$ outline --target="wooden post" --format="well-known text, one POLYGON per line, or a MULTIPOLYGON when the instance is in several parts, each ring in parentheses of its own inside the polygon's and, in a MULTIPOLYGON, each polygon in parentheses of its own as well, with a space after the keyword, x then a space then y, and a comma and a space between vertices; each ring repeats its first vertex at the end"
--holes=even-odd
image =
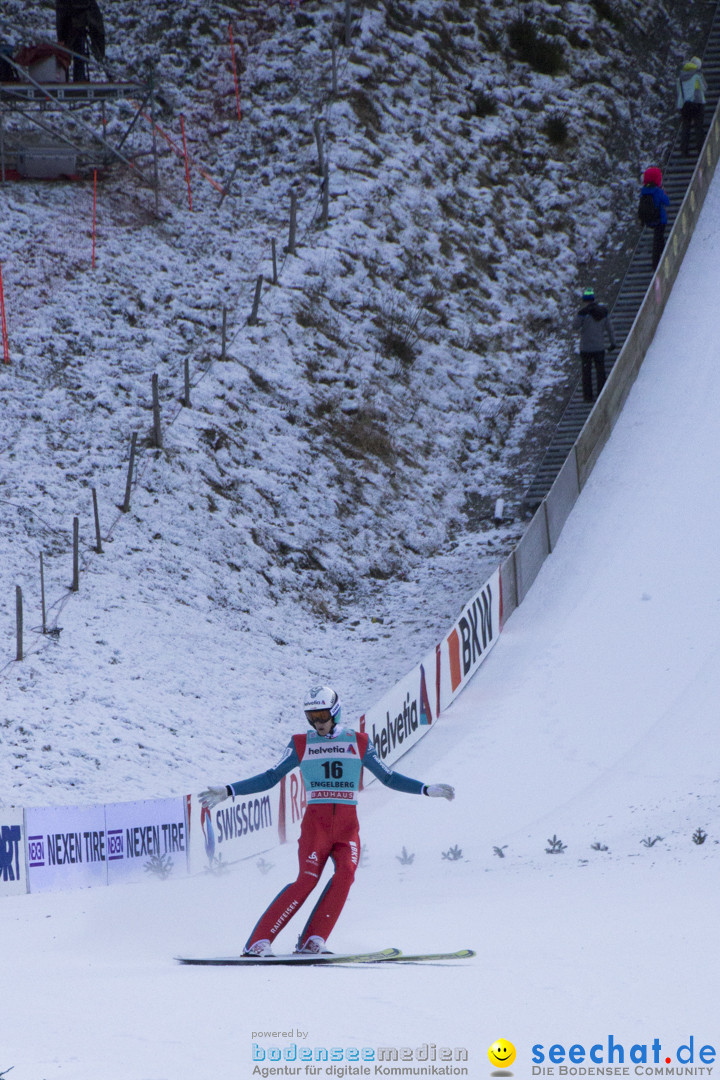
POLYGON ((137 439, 137 432, 133 432, 131 440, 130 454, 124 502, 120 508, 122 512, 128 512, 130 509, 131 490, 137 439))
POLYGON ((189 358, 189 357, 186 353, 184 361, 184 388, 183 407, 191 407, 190 392, 189 358))
POLYGON ((43 635, 47 632, 46 627, 46 612, 45 593, 44 570, 43 554, 41 550, 40 555, 40 572, 41 594, 42 631, 43 635))
POLYGON ((156 449, 162 449, 162 436, 160 416, 159 394, 158 383, 158 375, 156 372, 152 377, 153 419, 153 444, 156 449))
POLYGON ((93 207, 92 230, 92 268, 95 269, 96 232, 96 206, 97 184, 97 169, 94 169, 93 176, 93 207))
POLYGON ((226 305, 223 305, 222 314, 222 328, 221 351, 221 355, 220 359, 223 361, 227 360, 226 354, 227 332, 227 309, 226 305))
POLYGON ((73 518, 73 575, 71 587, 72 592, 78 591, 79 587, 79 519, 77 516, 73 518))
POLYGON ((350 45, 352 31, 352 23, 351 0, 345 0, 345 46, 347 49, 350 45))
POLYGON ((297 206, 297 194, 295 189, 291 189, 290 195, 291 199, 290 212, 290 223, 288 247, 288 253, 292 255, 296 255, 296 228, 297 206))
POLYGON ((322 205, 321 224, 324 226, 328 224, 329 204, 329 174, 327 160, 324 165, 322 192, 322 205))
POLYGON ((322 177, 324 170, 324 158, 322 133, 320 120, 316 119, 313 124, 318 158, 318 172, 322 177))
POLYGON ((99 518, 97 494, 96 490, 93 486, 92 490, 92 494, 94 517, 95 524, 96 542, 95 552, 99 554, 103 553, 99 518))
POLYGON ((253 326, 257 325, 257 317, 263 282, 263 275, 258 275, 255 291, 253 306, 251 314, 248 320, 248 325, 253 326))
POLYGON ((337 97, 338 91, 337 49, 337 45, 334 32, 331 38, 331 50, 332 72, 331 92, 333 97, 337 97))
POLYGON ((20 586, 16 586, 16 660, 23 661, 23 607, 22 590, 20 586))
POLYGON ((272 253, 273 276, 272 281, 273 285, 277 285, 278 281, 277 261, 276 246, 276 241, 273 237, 271 241, 272 253))
POLYGON ((237 72, 234 46, 232 25, 230 22, 229 27, 229 32, 230 46, 234 79, 235 88, 236 104, 238 119, 240 122, 242 120, 242 116, 240 104, 238 79, 237 72))

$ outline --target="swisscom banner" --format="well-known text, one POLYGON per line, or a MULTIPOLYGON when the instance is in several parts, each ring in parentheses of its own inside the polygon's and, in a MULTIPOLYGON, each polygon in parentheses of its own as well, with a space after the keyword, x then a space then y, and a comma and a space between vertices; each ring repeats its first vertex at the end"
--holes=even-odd
POLYGON ((1 808, 0 813, 0 896, 27 892, 25 858, 25 850, 22 809, 1 808))
POLYGON ((280 812, 281 793, 280 784, 271 789, 257 794, 227 800, 210 811, 204 808, 195 795, 187 797, 188 817, 190 837, 190 867, 192 873, 219 868, 260 853, 278 844, 283 838, 280 831, 280 812))
MULTIPOLYGON (((368 734, 380 759, 390 765, 405 753, 426 733, 437 718, 436 699, 436 675, 437 669, 436 650, 432 650, 423 661, 402 679, 373 707, 360 719, 360 729, 368 734)), ((372 778, 365 770, 365 782, 369 783, 372 778)))
POLYGON ((464 607, 459 617, 439 646, 440 663, 440 710, 444 711, 464 687, 485 658, 500 635, 500 567, 464 607))

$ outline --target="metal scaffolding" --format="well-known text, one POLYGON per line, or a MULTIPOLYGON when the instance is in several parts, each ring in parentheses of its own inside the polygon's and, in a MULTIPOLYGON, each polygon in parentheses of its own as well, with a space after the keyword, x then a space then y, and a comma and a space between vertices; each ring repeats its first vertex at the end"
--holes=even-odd
MULTIPOLYGON (((97 148, 102 147, 102 164, 118 159, 133 170, 134 174, 154 189, 156 207, 158 211, 158 183, 157 144, 155 130, 155 98, 153 82, 39 82, 12 60, 5 58, 20 76, 17 81, 0 83, 0 182, 6 182, 9 167, 8 160, 12 153, 6 142, 6 120, 8 115, 17 116, 43 130, 60 143, 72 147, 80 161, 97 164, 97 148), (135 112, 117 142, 107 139, 104 122, 102 132, 95 129, 78 114, 94 106, 101 105, 104 118, 106 106, 121 102, 129 103, 135 112), (139 118, 149 109, 152 128, 152 175, 148 176, 122 151, 139 118), (63 130, 63 122, 70 118, 87 140, 73 138, 63 130)), ((23 135, 21 128, 14 136, 22 141, 23 135)))

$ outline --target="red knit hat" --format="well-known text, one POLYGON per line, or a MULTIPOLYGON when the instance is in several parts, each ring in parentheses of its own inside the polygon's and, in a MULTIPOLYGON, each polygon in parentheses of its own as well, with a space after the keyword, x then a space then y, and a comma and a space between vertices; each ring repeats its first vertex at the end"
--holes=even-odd
POLYGON ((662 187, 662 173, 660 168, 656 167, 648 167, 643 174, 643 181, 645 185, 653 184, 658 187, 662 187))

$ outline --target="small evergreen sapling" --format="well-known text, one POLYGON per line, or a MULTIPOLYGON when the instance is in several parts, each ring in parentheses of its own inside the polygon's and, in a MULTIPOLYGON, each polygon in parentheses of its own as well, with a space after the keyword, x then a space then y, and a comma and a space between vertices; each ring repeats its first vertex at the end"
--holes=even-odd
POLYGON ((546 853, 551 854, 560 854, 564 853, 567 847, 555 834, 552 839, 548 839, 547 843, 551 845, 545 849, 546 853))

